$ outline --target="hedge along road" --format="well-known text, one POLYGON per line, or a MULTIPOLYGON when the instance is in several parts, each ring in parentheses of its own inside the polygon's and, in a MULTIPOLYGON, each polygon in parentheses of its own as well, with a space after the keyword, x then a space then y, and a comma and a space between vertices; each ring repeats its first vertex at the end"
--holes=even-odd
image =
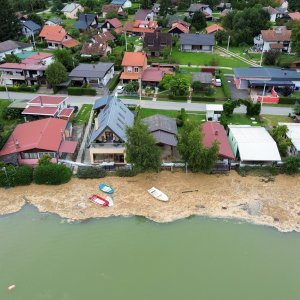
MULTIPOLYGON (((195 103, 180 102, 164 101, 160 101, 142 100, 141 106, 145 108, 157 109, 170 110, 180 110, 182 107, 188 111, 205 111, 205 103, 195 103)), ((64 94, 57 94, 54 96, 61 96, 68 97, 68 103, 71 105, 75 105, 80 107, 84 104, 94 104, 94 101, 103 96, 68 96, 64 94)), ((262 110, 262 114, 279 115, 287 115, 293 112, 293 109, 290 107, 286 107, 264 106, 263 104, 262 110)), ((44 94, 22 93, 9 92, 10 98, 16 100, 30 100, 38 96, 44 94)), ((133 99, 121 99, 125 104, 132 105, 140 105, 139 100, 133 99)), ((243 106, 235 109, 234 113, 245 113, 247 109, 243 106)), ((6 92, 0 92, 0 99, 7 99, 8 97, 6 92)), ((48 94, 43 96, 49 96, 48 94)))

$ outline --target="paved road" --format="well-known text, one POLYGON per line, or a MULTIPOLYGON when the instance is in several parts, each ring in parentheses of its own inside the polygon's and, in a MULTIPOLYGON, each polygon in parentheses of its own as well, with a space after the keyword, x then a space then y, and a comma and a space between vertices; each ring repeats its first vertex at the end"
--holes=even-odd
MULTIPOLYGON (((205 105, 207 104, 201 103, 173 102, 167 101, 160 101, 142 100, 141 106, 145 108, 159 109, 168 110, 179 110, 184 107, 187 111, 205 111, 205 105)), ((262 114, 283 115, 287 115, 292 112, 292 108, 286 107, 262 106, 262 114)), ((95 100, 100 97, 78 96, 69 96, 68 101, 69 105, 76 105, 80 107, 83 104, 93 104, 95 100)), ((10 92, 11 99, 20 100, 29 100, 35 97, 40 94, 20 93, 14 93, 10 92)), ((139 104, 139 100, 131 99, 121 99, 126 104, 139 104)), ((246 109, 243 106, 236 109, 234 113, 245 113, 246 109)), ((0 99, 7 99, 7 95, 6 92, 0 92, 0 99)), ((65 95, 61 95, 57 94, 57 96, 67 96, 65 95)))

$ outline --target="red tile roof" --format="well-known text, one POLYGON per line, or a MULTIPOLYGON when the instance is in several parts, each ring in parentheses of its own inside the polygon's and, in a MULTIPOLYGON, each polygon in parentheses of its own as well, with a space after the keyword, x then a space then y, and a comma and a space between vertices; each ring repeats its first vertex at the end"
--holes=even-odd
POLYGON ((261 30, 261 33, 264 41, 269 42, 276 42, 280 41, 282 42, 291 40, 291 35, 292 31, 291 30, 287 30, 285 26, 278 26, 273 29, 267 30, 261 30))
POLYGON ((65 48, 70 48, 75 47, 80 45, 80 42, 72 38, 70 39, 68 39, 62 42, 63 46, 67 47, 65 48))
POLYGON ((151 67, 144 70, 142 77, 142 81, 149 82, 160 82, 165 74, 173 74, 172 70, 165 68, 155 68, 151 67))
POLYGON ((59 118, 64 117, 70 117, 74 111, 74 108, 64 108, 58 115, 59 118))
POLYGON ((0 69, 11 69, 28 70, 46 70, 47 67, 44 65, 35 64, 15 63, 5 63, 0 65, 0 69))
POLYGON ((147 58, 145 53, 141 52, 125 52, 122 62, 122 66, 144 66, 147 61, 147 58))
POLYGON ((23 110, 22 114, 31 115, 41 115, 45 116, 54 117, 57 111, 58 111, 58 107, 57 106, 55 107, 37 106, 29 106, 23 110))
POLYGON ((120 19, 114 18, 112 19, 106 19, 105 22, 107 22, 111 24, 114 28, 117 28, 122 27, 122 23, 118 20, 120 19))
POLYGON ((300 12, 291 12, 293 13, 289 13, 288 16, 293 20, 299 20, 300 18, 300 12))
POLYGON ((209 34, 214 33, 218 31, 224 31, 224 28, 221 26, 217 24, 213 24, 207 27, 206 28, 206 32, 209 34))
POLYGON ((65 35, 66 33, 63 27, 59 25, 44 25, 44 26, 41 31, 39 35, 39 37, 45 38, 45 37, 57 34, 63 32, 65 35))
POLYGON ((60 104, 67 99, 67 97, 51 96, 37 96, 28 102, 29 105, 33 104, 54 105, 58 105, 60 104))
POLYGON ((39 120, 17 125, 17 126, 0 152, 0 156, 16 153, 33 149, 39 149, 47 151, 58 151, 62 141, 62 134, 67 126, 67 122, 66 120, 51 118, 48 118, 39 120))
POLYGON ((54 55, 50 53, 42 52, 37 52, 39 53, 30 56, 22 60, 22 63, 27 64, 37 64, 41 63, 41 61, 47 58, 53 57, 54 55))
POLYGON ((75 153, 76 148, 78 143, 75 141, 62 141, 61 146, 60 144, 59 152, 62 153, 73 153, 71 154, 75 153))
POLYGON ((132 73, 122 72, 120 78, 120 79, 131 80, 136 80, 140 79, 142 74, 140 73, 132 73))
POLYGON ((224 128, 220 123, 212 121, 209 121, 203 124, 202 125, 203 139, 203 143, 205 147, 209 147, 214 143, 212 142, 217 141, 219 144, 219 156, 226 158, 233 159, 234 159, 234 155, 233 154, 224 128))
POLYGON ((124 30, 127 31, 131 32, 140 33, 154 32, 157 28, 158 26, 156 21, 142 21, 138 20, 133 23, 131 22, 127 22, 124 27, 124 30), (147 26, 148 27, 143 27, 143 26, 147 26))
POLYGON ((176 23, 178 22, 174 23, 173 22, 172 27, 168 32, 170 32, 177 28, 178 29, 182 32, 185 33, 189 33, 189 27, 187 27, 183 25, 180 23, 176 23))

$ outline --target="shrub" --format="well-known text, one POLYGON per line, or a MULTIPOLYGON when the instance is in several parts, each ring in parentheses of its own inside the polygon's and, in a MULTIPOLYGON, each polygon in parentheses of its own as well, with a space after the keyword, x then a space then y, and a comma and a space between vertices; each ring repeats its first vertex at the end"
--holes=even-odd
POLYGON ((119 81, 121 73, 118 73, 120 74, 114 75, 114 76, 110 81, 108 85, 108 88, 111 93, 116 87, 119 81))
POLYGON ((225 96, 229 99, 231 99, 231 91, 228 85, 227 79, 225 77, 222 71, 220 71, 220 78, 222 83, 223 89, 225 96))
POLYGON ((106 170, 102 168, 90 166, 80 166, 78 167, 77 176, 80 178, 104 178, 107 174, 106 170))
POLYGON ((279 100, 279 104, 296 104, 296 102, 300 100, 299 98, 289 97, 280 97, 279 100))
POLYGON ((71 95, 88 95, 95 96, 96 94, 96 89, 92 88, 76 87, 68 87, 68 94, 71 95))
POLYGON ((284 159, 283 172, 287 174, 291 175, 295 174, 299 172, 300 164, 300 157, 296 156, 291 156, 284 159))
MULTIPOLYGON (((28 86, 24 85, 20 85, 18 86, 7 86, 8 91, 17 92, 27 92, 32 93, 36 92, 39 88, 39 85, 28 86)), ((4 86, 0 86, 0 91, 5 91, 6 89, 6 87, 4 86)))
POLYGON ((36 184, 58 185, 61 184, 68 182, 71 179, 72 173, 70 169, 64 165, 59 164, 55 164, 49 163, 51 164, 46 164, 37 166, 34 171, 33 175, 33 179, 36 184))
POLYGON ((33 171, 32 167, 24 165, 25 166, 20 166, 16 167, 12 166, 6 166, 1 164, 0 168, 5 167, 5 172, 4 170, 0 170, 0 186, 3 187, 7 186, 12 187, 17 186, 28 185, 32 183, 33 175, 33 171))
POLYGON ((116 172, 116 176, 123 177, 132 177, 137 175, 137 174, 136 170, 130 169, 117 169, 116 172))

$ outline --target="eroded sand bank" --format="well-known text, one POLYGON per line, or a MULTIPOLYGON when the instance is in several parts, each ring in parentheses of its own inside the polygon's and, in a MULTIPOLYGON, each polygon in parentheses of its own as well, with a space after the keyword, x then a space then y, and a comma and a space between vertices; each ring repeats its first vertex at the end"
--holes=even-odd
POLYGON ((214 217, 237 218, 258 224, 262 224, 276 227, 280 231, 300 231, 300 189, 299 184, 300 176, 293 177, 282 175, 277 176, 274 181, 265 182, 263 178, 251 176, 241 177, 234 171, 226 175, 214 175, 174 173, 165 171, 158 174, 142 174, 132 178, 107 177, 103 180, 99 179, 90 179, 86 180, 74 179, 69 183, 58 186, 43 186, 33 185, 0 190, 0 214, 6 214, 15 212, 21 209, 26 202, 36 206, 42 212, 49 212, 56 213, 62 217, 75 220, 80 220, 97 217, 122 216, 129 216, 134 215, 143 216, 157 222, 168 222, 194 215, 200 215, 214 217), (102 194, 98 189, 99 182, 104 182, 116 188, 113 207, 101 207, 87 201, 90 195, 95 193, 102 194), (147 193, 147 189, 153 186, 157 187, 169 195, 170 201, 166 203, 157 201, 147 193))

